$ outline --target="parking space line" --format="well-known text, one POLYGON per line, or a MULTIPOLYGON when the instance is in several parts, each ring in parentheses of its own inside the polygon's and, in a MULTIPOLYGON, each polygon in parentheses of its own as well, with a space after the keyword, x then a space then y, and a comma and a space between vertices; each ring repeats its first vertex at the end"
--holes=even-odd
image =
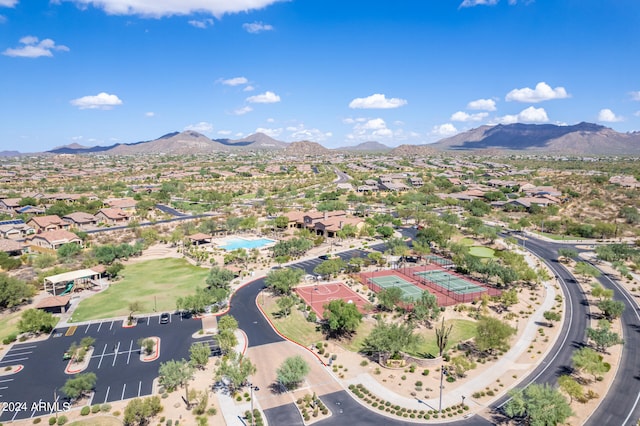
POLYGON ((0 383, 9 382, 14 380, 15 379, 12 378, 8 379, 0 380, 0 383))
POLYGON ((86 335, 88 331, 91 325, 92 324, 88 324, 86 330, 85 328, 85 333, 86 335))
POLYGON ((124 396, 126 388, 126 384, 123 384, 123 388, 121 398, 119 399, 123 400, 124 398, 124 396))
POLYGON ((18 346, 13 348, 12 350, 32 349, 37 347, 37 345, 30 345, 26 346, 26 345, 24 346, 18 346))
POLYGON ((104 322, 100 322, 98 327, 96 331, 97 332, 99 332, 103 323, 104 322))
POLYGON ((139 380, 138 395, 136 396, 140 397, 141 393, 141 386, 142 382, 140 381, 139 380))
POLYGON ((100 356, 100 360, 97 368, 99 369, 101 366, 102 361, 106 351, 107 345, 108 344, 105 344, 101 355, 100 356))
POLYGON ((150 317, 151 316, 147 317, 147 325, 149 325, 150 321, 150 317))
POLYGON ((4 386, 6 387, 0 387, 0 390, 8 389, 8 387, 4 386))
POLYGON ((112 365, 113 366, 115 366, 116 361, 118 353, 119 352, 120 342, 118 342, 116 347, 114 351, 114 359, 112 365))
POLYGON ((61 396, 56 394, 56 398, 55 398, 53 406, 50 411, 50 414, 52 414, 57 407, 55 406, 58 404, 56 404, 60 398, 60 397, 61 396))
POLYGON ((109 387, 108 385, 105 397, 104 403, 107 403, 107 401, 110 389, 110 385, 109 387))
POLYGON ((110 325, 109 330, 111 330, 115 321, 112 321, 110 325))
POLYGON ((20 410, 16 410, 16 411, 13 416, 11 420, 12 423, 14 421, 16 416, 20 413, 20 410))
POLYGON ((25 358, 19 358, 11 360, 4 360, 0 361, 0 363, 7 363, 21 361, 30 359, 27 357, 23 357, 25 358))
POLYGON ((25 352, 12 352, 8 353, 5 355, 6 357, 13 356, 24 355, 33 353, 33 351, 27 351, 25 352))
POLYGON ((127 365, 129 364, 131 352, 132 350, 133 340, 131 340, 130 347, 128 352, 127 361, 127 365))

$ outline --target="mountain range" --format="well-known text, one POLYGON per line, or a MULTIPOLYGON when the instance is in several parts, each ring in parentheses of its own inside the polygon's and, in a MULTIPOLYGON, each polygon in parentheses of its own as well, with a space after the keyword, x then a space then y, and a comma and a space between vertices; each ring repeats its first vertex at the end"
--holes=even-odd
MULTIPOLYGON (((78 154, 97 153, 119 155, 158 154, 194 154, 222 152, 266 150, 282 150, 284 155, 292 156, 301 155, 322 155, 338 151, 367 152, 389 152, 393 155, 409 156, 434 154, 440 152, 473 152, 480 153, 523 152, 535 154, 606 155, 640 155, 640 132, 622 133, 600 125, 584 122, 575 125, 533 124, 518 123, 492 126, 487 125, 472 129, 430 144, 418 145, 402 145, 394 149, 375 141, 368 141, 355 146, 342 147, 334 150, 330 150, 315 142, 304 141, 289 143, 277 140, 263 133, 257 133, 241 139, 211 139, 201 133, 190 131, 168 133, 154 140, 104 146, 85 147, 77 144, 73 144, 55 148, 46 152, 54 154, 78 154)), ((16 155, 16 151, 9 151, 5 155, 16 155)))

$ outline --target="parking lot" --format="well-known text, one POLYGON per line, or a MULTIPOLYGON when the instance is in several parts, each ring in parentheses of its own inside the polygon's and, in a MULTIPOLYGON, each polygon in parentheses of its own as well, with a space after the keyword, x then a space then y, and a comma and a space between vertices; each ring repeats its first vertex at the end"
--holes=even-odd
POLYGON ((0 377, 0 400, 6 404, 0 416, 0 423, 52 413, 55 409, 55 401, 63 410, 64 395, 60 390, 67 379, 73 376, 64 373, 69 361, 63 360, 63 355, 73 342, 79 343, 85 336, 95 338, 94 350, 85 372, 94 372, 97 378, 92 404, 100 404, 112 401, 147 395, 152 392, 153 381, 157 376, 160 363, 173 359, 189 359, 189 347, 194 343, 205 342, 215 349, 217 345, 211 337, 197 338, 191 337, 202 327, 201 321, 172 314, 167 324, 161 324, 159 314, 138 319, 135 327, 128 328, 122 327, 122 321, 97 321, 82 325, 56 329, 46 341, 17 344, 0 360, 0 369, 13 365, 20 364, 24 366, 23 370, 14 374, 0 377), (160 353, 158 359, 150 362, 141 362, 138 339, 154 336, 160 337, 160 353))

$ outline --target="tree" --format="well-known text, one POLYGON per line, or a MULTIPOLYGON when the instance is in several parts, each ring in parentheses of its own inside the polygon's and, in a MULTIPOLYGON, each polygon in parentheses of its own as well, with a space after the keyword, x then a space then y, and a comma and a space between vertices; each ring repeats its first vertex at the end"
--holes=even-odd
POLYGON ((383 258, 384 260, 382 253, 375 251, 367 254, 367 257, 372 263, 377 264, 382 266, 383 264, 383 258))
POLYGON ((558 249, 558 260, 563 259, 565 260, 563 261, 567 261, 570 259, 575 258, 579 255, 578 254, 577 250, 570 248, 562 248, 558 249))
POLYGON ((579 262, 575 265, 574 269, 577 274, 582 276, 586 279, 590 278, 588 277, 597 278, 601 276, 600 271, 595 267, 585 262, 579 262))
POLYGON ((503 292, 501 296, 500 300, 503 306, 508 310, 509 307, 514 305, 518 303, 518 294, 517 289, 513 288, 511 289, 503 292))
POLYGON ((554 388, 547 384, 542 385, 534 383, 523 389, 516 389, 510 392, 511 399, 505 406, 505 413, 510 417, 524 417, 528 424, 534 426, 550 426, 564 423, 573 413, 565 397, 554 388))
POLYGON ((422 322, 429 327, 431 326, 431 322, 437 320, 441 311, 438 305, 436 296, 426 290, 422 292, 420 299, 413 302, 413 308, 410 315, 410 319, 422 322))
POLYGON ((579 370, 593 375, 594 381, 598 375, 608 372, 611 367, 603 361, 603 357, 591 348, 587 347, 583 347, 573 352, 572 361, 575 368, 579 370))
POLYGON ((561 314, 555 311, 554 311, 548 310, 550 311, 544 311, 543 316, 552 328, 553 326, 553 322, 556 322, 561 320, 561 314))
POLYGON ((58 321, 52 314, 39 309, 28 309, 23 312, 18 323, 18 330, 23 333, 28 332, 37 334, 50 332, 58 321))
POLYGON ((292 296, 282 296, 277 300, 277 304, 280 309, 280 314, 286 317, 291 313, 291 308, 295 305, 296 301, 292 296))
POLYGON ((621 316, 625 308, 624 302, 620 301, 617 301, 609 299, 605 299, 598 302, 597 306, 602 312, 605 317, 610 320, 618 318, 621 316))
POLYGON ((362 315, 358 310, 355 304, 347 302, 341 299, 329 301, 329 304, 325 305, 324 317, 327 321, 327 326, 331 335, 341 335, 354 332, 362 321, 362 315))
POLYGON ((274 293, 279 294, 289 295, 294 287, 299 283, 304 273, 303 269, 293 268, 283 268, 281 269, 271 270, 264 279, 267 287, 271 288, 274 293))
POLYGON ((129 303, 128 307, 129 311, 128 322, 130 324, 132 324, 134 318, 133 315, 134 313, 142 310, 143 306, 141 302, 137 301, 134 301, 129 303))
POLYGON ((226 269, 218 267, 212 267, 205 281, 209 288, 217 288, 228 289, 230 284, 234 277, 234 274, 230 271, 226 269))
POLYGON ((509 340, 512 335, 515 334, 515 329, 506 323, 496 318, 485 316, 481 316, 477 323, 475 339, 475 342, 477 349, 483 352, 491 352, 494 350, 506 350, 509 346, 509 340))
POLYGON ((71 258, 82 251, 82 247, 78 244, 74 243, 67 243, 60 246, 57 250, 57 255, 60 260, 67 260, 71 258))
POLYGON ((231 351, 227 356, 222 358, 222 361, 216 373, 216 380, 220 381, 224 378, 228 380, 230 393, 234 393, 236 389, 239 389, 247 380, 249 376, 253 375, 257 371, 255 365, 247 358, 237 352, 231 351))
POLYGON ((587 337, 593 341, 596 347, 599 352, 605 352, 608 347, 619 344, 623 344, 624 342, 618 334, 599 324, 599 326, 595 329, 591 328, 587 328, 587 337))
POLYGON ((200 369, 204 369, 208 362, 211 355, 211 349, 209 345, 205 343, 196 343, 191 345, 190 350, 190 364, 196 368, 200 369))
POLYGON ((584 389, 582 385, 569 375, 563 375, 558 378, 558 385, 560 389, 568 395, 570 399, 569 402, 570 403, 574 400, 583 401, 585 397, 584 394, 584 389))
POLYGON ((392 227, 388 226, 381 226, 377 228, 376 227, 376 231, 381 237, 386 239, 392 237, 394 234, 394 230, 392 227))
POLYGON ((388 288, 384 288, 377 293, 377 297, 380 307, 386 310, 391 311, 402 301, 403 293, 402 289, 398 287, 390 287, 388 288))
POLYGON ((12 308, 22 303, 34 295, 34 288, 24 281, 4 273, 0 273, 0 308, 12 308))
POLYGON ((162 411, 162 404, 159 396, 153 396, 145 399, 138 398, 132 399, 125 408, 124 413, 124 422, 125 426, 144 426, 150 424, 150 419, 162 411))
POLYGON ((601 300, 606 299, 610 299, 612 298, 614 293, 612 289, 606 289, 600 285, 598 284, 592 288, 591 293, 592 296, 600 299, 601 300))
POLYGON ((115 262, 110 265, 106 267, 105 271, 110 277, 114 278, 124 269, 124 265, 119 262, 115 262))
POLYGON ((471 359, 464 355, 460 355, 451 359, 451 364, 453 367, 455 374, 459 377, 465 377, 467 371, 476 368, 476 363, 471 359))
POLYGON ((378 355, 378 362, 382 364, 388 357, 395 358, 401 351, 413 348, 421 341, 420 335, 416 334, 414 329, 410 324, 387 323, 379 320, 369 335, 364 341, 362 351, 371 355, 375 354, 378 355))
POLYGON ((237 320, 231 315, 224 315, 218 322, 218 337, 217 335, 218 344, 222 353, 229 353, 238 343, 237 337, 235 335, 235 331, 237 330, 238 326, 237 320))
POLYGON ((137 342, 141 349, 146 355, 150 355, 153 351, 155 346, 155 341, 151 338, 139 338, 137 342))
POLYGON ((291 390, 296 388, 300 382, 302 382, 310 370, 308 363, 299 355, 291 357, 284 360, 280 367, 276 371, 277 377, 277 381, 282 385, 288 389, 291 390))
POLYGON ((321 263, 314 268, 313 273, 323 276, 328 276, 330 277, 335 276, 342 270, 346 269, 347 266, 345 261, 339 258, 326 260, 321 263))
POLYGON ((81 373, 83 374, 78 374, 71 378, 67 379, 65 383, 62 388, 63 393, 72 400, 75 400, 81 397, 86 393, 95 388, 97 378, 95 373, 81 373))
POLYGON ((185 386, 185 394, 187 402, 188 400, 188 382, 193 379, 194 372, 194 368, 190 363, 183 359, 179 360, 171 360, 160 364, 159 371, 159 384, 169 391, 172 391, 181 386, 185 386))

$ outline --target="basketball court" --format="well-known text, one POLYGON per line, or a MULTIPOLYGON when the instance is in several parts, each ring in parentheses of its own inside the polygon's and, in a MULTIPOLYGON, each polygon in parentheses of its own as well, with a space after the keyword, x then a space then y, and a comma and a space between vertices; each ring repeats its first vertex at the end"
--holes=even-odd
POLYGON ((318 318, 323 318, 324 306, 334 300, 343 300, 349 303, 354 303, 361 313, 366 313, 365 305, 369 304, 368 300, 362 295, 355 292, 343 283, 329 283, 327 284, 316 284, 308 286, 296 287, 294 290, 312 309, 316 314, 318 318))

